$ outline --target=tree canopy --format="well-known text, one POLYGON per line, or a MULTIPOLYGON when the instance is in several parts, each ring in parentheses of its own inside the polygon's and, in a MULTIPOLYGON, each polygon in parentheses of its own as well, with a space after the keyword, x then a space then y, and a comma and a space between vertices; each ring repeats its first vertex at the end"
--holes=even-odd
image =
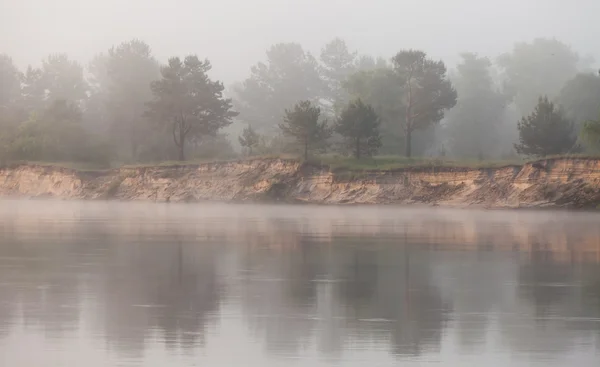
POLYGON ((534 110, 530 115, 525 117, 518 123, 519 137, 520 143, 514 145, 518 153, 531 156, 545 156, 555 154, 563 154, 569 152, 574 146, 576 142, 576 138, 573 127, 573 123, 567 119, 562 111, 549 101, 548 96, 538 98, 538 103, 534 110))
POLYGON ((320 107, 314 105, 309 101, 301 101, 290 110, 286 110, 283 123, 279 123, 279 127, 284 135, 291 137, 295 140, 302 149, 304 158, 308 159, 309 152, 314 149, 322 148, 331 135, 331 131, 327 124, 326 120, 320 121, 321 111, 320 107))
POLYGON ((529 43, 516 43, 512 51, 501 55, 498 59, 498 63, 502 70, 505 83, 504 87, 507 94, 513 98, 522 115, 528 115, 537 104, 539 95, 546 95, 551 99, 556 97, 565 83, 576 75, 579 69, 580 56, 567 45, 555 39, 538 38, 529 43))
POLYGON ((505 97, 494 84, 490 70, 492 65, 490 59, 470 53, 463 53, 461 62, 457 67, 456 72, 452 79, 458 94, 457 105, 447 113, 445 124, 448 132, 448 145, 452 154, 458 157, 467 158, 488 158, 497 155, 503 150, 506 139, 503 139, 503 119, 507 102, 505 97))
POLYGON ((236 108, 240 113, 240 120, 253 125, 258 131, 273 133, 278 125, 285 110, 286 106, 291 106, 299 101, 308 100, 317 105, 327 86, 320 76, 318 62, 311 53, 305 51, 299 43, 279 43, 271 47, 266 53, 267 57, 266 62, 260 62, 251 68, 251 76, 234 90, 236 101, 236 108))
POLYGON ((377 153, 382 144, 379 129, 380 121, 373 107, 364 103, 362 100, 358 99, 349 103, 342 111, 339 118, 337 120, 334 128, 337 133, 344 137, 344 149, 351 151, 355 158, 359 159, 363 156, 371 156, 377 153))
POLYGON ((410 157, 412 153, 411 143, 413 130, 424 129, 441 120, 444 116, 445 110, 452 108, 456 104, 457 94, 447 77, 445 64, 441 61, 435 61, 428 58, 425 52, 417 50, 402 50, 392 58, 393 68, 402 83, 403 88, 402 93, 398 96, 399 102, 403 104, 403 116, 399 117, 405 137, 405 156, 410 157))
POLYGON ((576 128, 580 128, 585 121, 594 120, 600 115, 600 76, 594 73, 580 73, 566 83, 561 90, 557 100, 564 109, 566 116, 574 121, 576 128))
POLYGON ((177 57, 169 59, 168 65, 161 67, 161 79, 153 82, 150 87, 155 98, 149 104, 149 115, 162 126, 172 133, 173 140, 178 149, 178 160, 185 160, 185 142, 200 141, 205 136, 215 136, 218 130, 232 123, 232 119, 239 113, 232 111, 231 99, 225 99, 222 93, 224 89, 222 83, 209 79, 207 73, 212 67, 208 60, 201 61, 196 55, 189 55, 182 61, 177 57))
POLYGON ((7 107, 16 102, 20 98, 21 86, 21 75, 18 69, 14 64, 11 58, 5 54, 0 54, 0 107, 7 107))

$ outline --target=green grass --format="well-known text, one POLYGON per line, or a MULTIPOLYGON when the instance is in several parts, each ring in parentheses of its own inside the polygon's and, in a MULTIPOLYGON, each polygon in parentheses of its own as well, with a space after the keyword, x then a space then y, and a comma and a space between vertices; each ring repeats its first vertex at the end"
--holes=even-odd
POLYGON ((194 159, 182 161, 168 161, 152 162, 136 164, 127 164, 122 166, 122 168, 136 169, 139 168, 167 167, 192 166, 202 164, 215 163, 222 163, 243 162, 266 159, 279 159, 300 160, 299 156, 293 155, 259 155, 255 156, 248 156, 224 159, 194 159))
POLYGON ((367 158, 359 160, 349 157, 331 156, 322 156, 309 159, 311 163, 329 166, 332 170, 339 171, 354 171, 377 170, 382 171, 404 169, 434 168, 438 167, 457 168, 468 168, 472 169, 481 168, 491 168, 516 165, 521 165, 526 161, 522 160, 496 160, 492 161, 466 160, 457 160, 434 158, 417 157, 413 158, 408 158, 400 156, 379 156, 367 158))
POLYGON ((3 162, 0 164, 0 168, 14 168, 19 166, 26 165, 48 167, 55 167, 69 169, 78 171, 83 172, 99 172, 107 170, 111 168, 104 165, 101 165, 89 163, 75 162, 56 162, 34 161, 10 161, 8 162, 3 162))
MULTIPOLYGON (((333 171, 363 172, 368 171, 388 171, 406 169, 450 168, 465 169, 496 168, 510 166, 521 166, 526 163, 554 159, 568 158, 575 159, 600 159, 600 155, 579 154, 569 155, 557 155, 534 159, 490 160, 457 160, 445 158, 418 157, 408 158, 401 156, 380 156, 365 158, 358 160, 352 157, 346 157, 333 154, 326 154, 310 157, 306 163, 328 167, 333 171)), ((241 157, 225 159, 196 159, 184 161, 168 161, 121 165, 120 167, 115 166, 111 168, 118 168, 133 169, 159 167, 174 167, 191 166, 210 163, 220 163, 245 162, 254 160, 281 159, 303 161, 302 157, 295 155, 261 155, 259 156, 241 157)), ((109 167, 73 162, 36 162, 15 161, 0 163, 0 167, 14 167, 25 164, 72 169, 83 172, 99 172, 106 171, 109 167)))

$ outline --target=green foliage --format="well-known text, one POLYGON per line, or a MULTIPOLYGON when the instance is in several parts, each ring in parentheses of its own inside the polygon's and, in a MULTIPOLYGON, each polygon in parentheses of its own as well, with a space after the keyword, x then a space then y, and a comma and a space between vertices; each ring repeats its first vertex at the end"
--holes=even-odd
POLYGON ((266 53, 267 59, 266 63, 260 62, 251 68, 251 73, 250 77, 234 88, 236 108, 240 113, 240 120, 251 125, 261 133, 274 133, 287 106, 291 106, 299 100, 309 100, 316 104, 323 95, 326 86, 320 75, 318 62, 310 52, 305 52, 300 44, 294 43, 281 43, 272 46, 266 53))
POLYGON ((231 100, 223 97, 224 86, 220 82, 210 80, 206 73, 212 68, 208 60, 200 61, 196 55, 190 55, 185 58, 183 62, 177 57, 169 59, 169 64, 161 68, 161 79, 150 84, 155 99, 149 104, 148 116, 152 118, 167 131, 171 132, 175 144, 179 149, 178 160, 185 160, 185 143, 194 140, 200 140, 206 136, 215 136, 218 130, 232 123, 232 119, 239 114, 231 110, 231 100))
POLYGON ((356 61, 358 53, 349 51, 345 41, 339 38, 336 38, 325 45, 320 54, 321 68, 321 72, 322 78, 326 84, 325 98, 328 102, 332 112, 346 103, 349 98, 347 91, 343 88, 343 84, 350 75, 357 71, 356 61))
POLYGON ((496 89, 492 80, 491 71, 491 62, 487 58, 468 53, 461 54, 462 61, 457 67, 457 71, 452 80, 456 88, 458 95, 457 105, 446 114, 446 130, 448 134, 450 152, 455 156, 463 158, 473 158, 488 159, 494 156, 498 156, 502 151, 507 140, 504 134, 505 129, 503 125, 507 101, 504 95, 496 89))
POLYGON ((108 50, 108 54, 97 56, 92 67, 97 83, 92 99, 100 109, 94 111, 96 122, 101 124, 104 119, 106 136, 116 145, 116 150, 120 156, 127 160, 136 161, 147 148, 143 146, 149 141, 148 136, 153 134, 152 128, 144 116, 146 105, 152 98, 150 83, 160 77, 158 62, 153 57, 149 46, 144 42, 135 39, 119 45, 108 50))
POLYGON ((241 146, 248 149, 249 156, 253 154, 253 150, 260 142, 260 135, 253 129, 251 125, 243 129, 242 135, 238 137, 239 142, 241 146))
POLYGON ((533 113, 526 117, 522 118, 518 125, 520 143, 515 145, 517 152, 521 154, 540 157, 555 154, 564 154, 570 152, 576 143, 576 138, 574 134, 573 123, 567 119, 562 111, 555 107, 553 103, 549 101, 547 97, 540 97, 533 113))
POLYGON ((584 122, 580 134, 581 138, 585 145, 590 151, 595 152, 600 152, 600 120, 589 120, 584 122))
POLYGON ((562 87, 558 100, 565 111, 566 116, 574 121, 575 125, 578 129, 587 121, 596 119, 600 113, 600 76, 592 73, 580 73, 570 80, 562 87))
POLYGON ((15 126, 8 132, 5 131, 6 157, 11 160, 45 161, 60 162, 84 162, 107 166, 110 158, 106 147, 85 131, 81 123, 81 111, 72 103, 64 101, 56 101, 38 114, 32 114, 30 119, 15 126))
POLYGON ((331 130, 327 125, 327 121, 319 122, 321 112, 320 108, 315 106, 309 101, 302 101, 295 105, 293 109, 285 111, 284 123, 280 123, 279 126, 283 134, 293 138, 302 147, 304 154, 304 159, 308 158, 309 151, 316 148, 323 148, 326 144, 327 140, 331 135, 331 130))
POLYGON ((392 58, 394 70, 403 84, 402 94, 396 97, 403 105, 402 127, 405 135, 405 155, 410 158, 412 151, 412 131, 420 129, 424 129, 441 120, 444 116, 444 111, 451 108, 456 104, 457 94, 450 82, 446 77, 446 67, 442 61, 434 61, 428 58, 425 52, 416 50, 402 50, 392 58))
POLYGON ((43 74, 42 70, 37 68, 33 68, 29 66, 23 76, 21 91, 20 107, 29 113, 43 109, 46 95, 46 90, 42 80, 43 74))
POLYGON ((41 77, 38 81, 42 84, 36 88, 44 88, 45 92, 45 105, 48 106, 57 101, 63 100, 79 104, 80 106, 87 97, 88 85, 83 74, 83 69, 81 65, 75 61, 69 59, 66 54, 54 54, 48 56, 42 63, 41 77))
POLYGON ((0 54, 0 107, 6 108, 16 102, 20 97, 20 92, 21 74, 9 56, 4 54, 0 54))
POLYGON ((376 154, 381 145, 381 137, 379 131, 380 121, 373 107, 363 102, 359 99, 349 103, 341 113, 336 123, 334 128, 337 133, 344 137, 344 148, 352 152, 355 158, 359 159, 363 156, 371 156, 376 154))
POLYGON ((521 114, 525 115, 534 109, 540 95, 546 95, 552 98, 556 97, 565 83, 576 75, 578 71, 579 55, 567 45, 555 39, 538 38, 529 43, 517 43, 511 52, 501 55, 498 59, 498 64, 502 69, 505 82, 504 88, 507 95, 513 98, 521 114))

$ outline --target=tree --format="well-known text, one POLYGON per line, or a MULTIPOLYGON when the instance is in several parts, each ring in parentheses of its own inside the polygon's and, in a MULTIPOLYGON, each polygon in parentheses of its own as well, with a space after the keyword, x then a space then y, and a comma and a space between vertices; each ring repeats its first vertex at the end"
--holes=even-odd
POLYGON ((359 99, 349 103, 342 112, 335 125, 335 131, 344 137, 346 147, 352 151, 356 159, 360 159, 363 155, 370 156, 376 154, 381 145, 381 139, 379 131, 379 127, 380 121, 373 107, 364 103, 359 99))
POLYGON ((577 129, 581 128, 586 121, 595 120, 600 113, 600 76, 592 73, 579 73, 572 79, 566 82, 559 93, 558 101, 565 111, 566 116, 574 122, 577 129))
POLYGON ((551 99, 556 97, 565 83, 576 75, 578 71, 579 56, 567 45, 555 39, 538 38, 529 43, 516 43, 511 52, 501 55, 498 59, 498 63, 503 71, 505 83, 504 87, 507 94, 513 98, 522 115, 528 114, 534 107, 540 95, 548 95, 551 99))
POLYGON ((516 150, 520 154, 535 156, 545 156, 553 154, 563 154, 568 152, 574 147, 576 140, 573 130, 573 123, 566 118, 561 110, 555 107, 554 103, 550 102, 547 96, 540 97, 533 113, 526 117, 522 118, 518 125, 520 143, 515 145, 516 150))
POLYGON ((308 100, 317 105, 324 94, 325 84, 320 76, 317 60, 309 53, 304 51, 301 45, 294 43, 281 43, 272 46, 267 52, 267 63, 260 62, 251 68, 251 76, 240 85, 234 88, 236 108, 240 113, 240 119, 262 132, 275 132, 281 117, 284 113, 286 106, 290 106, 300 100, 308 100))
POLYGON ((83 75, 83 69, 81 65, 75 61, 69 59, 66 54, 54 54, 48 56, 42 63, 42 68, 40 81, 45 91, 45 96, 46 106, 50 106, 53 102, 61 100, 74 102, 81 107, 83 101, 87 98, 88 86, 83 75))
POLYGON ((252 155, 254 146, 255 147, 260 143, 260 137, 252 127, 250 124, 249 126, 244 129, 241 135, 238 139, 241 146, 247 148, 249 151, 249 155, 252 155))
POLYGON ((38 113, 32 114, 28 120, 20 124, 17 129, 13 131, 9 152, 10 158, 37 161, 72 162, 83 162, 108 164, 108 152, 86 132, 82 125, 82 115, 75 103, 62 100, 57 100, 38 113))
POLYGON ((343 83, 349 75, 353 74, 357 69, 356 65, 357 53, 349 51, 345 41, 339 38, 336 38, 322 48, 320 56, 322 77, 326 84, 327 89, 325 97, 333 110, 347 101, 349 97, 346 91, 343 87, 343 83))
POLYGON ((19 99, 21 90, 21 74, 9 56, 5 54, 0 54, 0 107, 7 107, 13 105, 19 99))
POLYGON ((106 130, 112 142, 116 144, 117 151, 122 152, 125 156, 134 161, 138 160, 139 152, 141 145, 148 142, 149 135, 153 134, 144 116, 146 105, 152 98, 150 83, 160 77, 159 65, 152 55, 149 45, 142 41, 135 39, 111 48, 106 55, 98 55, 90 66, 90 70, 94 76, 94 85, 92 99, 94 103, 92 107, 102 106, 107 112, 105 116, 97 116, 98 120, 105 120, 109 125, 106 130))
POLYGON ((284 135, 294 138, 302 147, 304 154, 304 158, 308 160, 308 154, 311 149, 324 145, 326 141, 331 135, 331 131, 327 125, 327 121, 319 122, 321 111, 319 107, 315 106, 309 101, 302 101, 295 105, 293 109, 285 111, 284 123, 280 123, 279 127, 284 135))
POLYGON ((491 73, 491 63, 489 59, 470 53, 462 53, 462 61, 457 67, 455 75, 451 78, 458 94, 457 105, 446 114, 445 126, 448 133, 450 152, 456 156, 466 158, 499 156, 505 146, 512 147, 504 132, 506 128, 503 124, 506 114, 506 97, 495 87, 491 73))
POLYGON ((20 104, 23 109, 29 113, 43 109, 44 107, 46 96, 46 90, 42 79, 43 73, 41 69, 29 66, 23 76, 22 85, 22 92, 20 104))
POLYGON ((209 79, 207 72, 212 68, 209 60, 201 61, 194 54, 185 58, 183 62, 177 57, 169 59, 168 65, 161 68, 161 79, 152 83, 151 89, 155 99, 149 103, 149 115, 171 131, 174 142, 178 148, 178 157, 182 162, 185 158, 185 142, 195 140, 200 140, 205 136, 215 136, 219 129, 232 123, 232 119, 239 114, 231 110, 231 99, 223 98, 223 83, 209 79))
POLYGON ((404 106, 404 117, 401 121, 405 136, 405 153, 407 157, 411 156, 412 132, 417 129, 424 129, 441 120, 444 115, 444 110, 451 108, 456 104, 457 94, 450 82, 446 77, 446 67, 442 61, 435 61, 428 59, 425 52, 414 50, 405 50, 399 52, 392 60, 394 69, 403 82, 403 92, 400 99, 404 106))

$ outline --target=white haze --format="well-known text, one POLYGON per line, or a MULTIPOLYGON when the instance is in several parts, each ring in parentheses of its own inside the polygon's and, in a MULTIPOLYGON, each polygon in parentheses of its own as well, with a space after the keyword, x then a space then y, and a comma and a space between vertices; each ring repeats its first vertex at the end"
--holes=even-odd
POLYGON ((469 51, 492 57, 510 50, 515 41, 529 41, 537 37, 556 38, 570 45, 582 55, 591 55, 600 61, 600 46, 595 36, 600 29, 597 18, 600 13, 600 0, 580 0, 570 3, 563 0, 508 0, 498 1, 476 0, 374 0, 362 2, 346 0, 59 0, 0 0, 0 53, 8 53, 20 67, 39 63, 42 58, 51 53, 64 52, 86 65, 93 55, 123 41, 138 37, 151 45, 156 56, 163 61, 172 56, 193 53, 210 59, 214 67, 212 76, 228 84, 247 77, 251 65, 264 58, 265 50, 274 43, 296 41, 315 53, 328 41, 335 37, 342 37, 353 48, 363 53, 388 58, 402 48, 420 48, 452 65, 458 60, 458 52, 469 51))

